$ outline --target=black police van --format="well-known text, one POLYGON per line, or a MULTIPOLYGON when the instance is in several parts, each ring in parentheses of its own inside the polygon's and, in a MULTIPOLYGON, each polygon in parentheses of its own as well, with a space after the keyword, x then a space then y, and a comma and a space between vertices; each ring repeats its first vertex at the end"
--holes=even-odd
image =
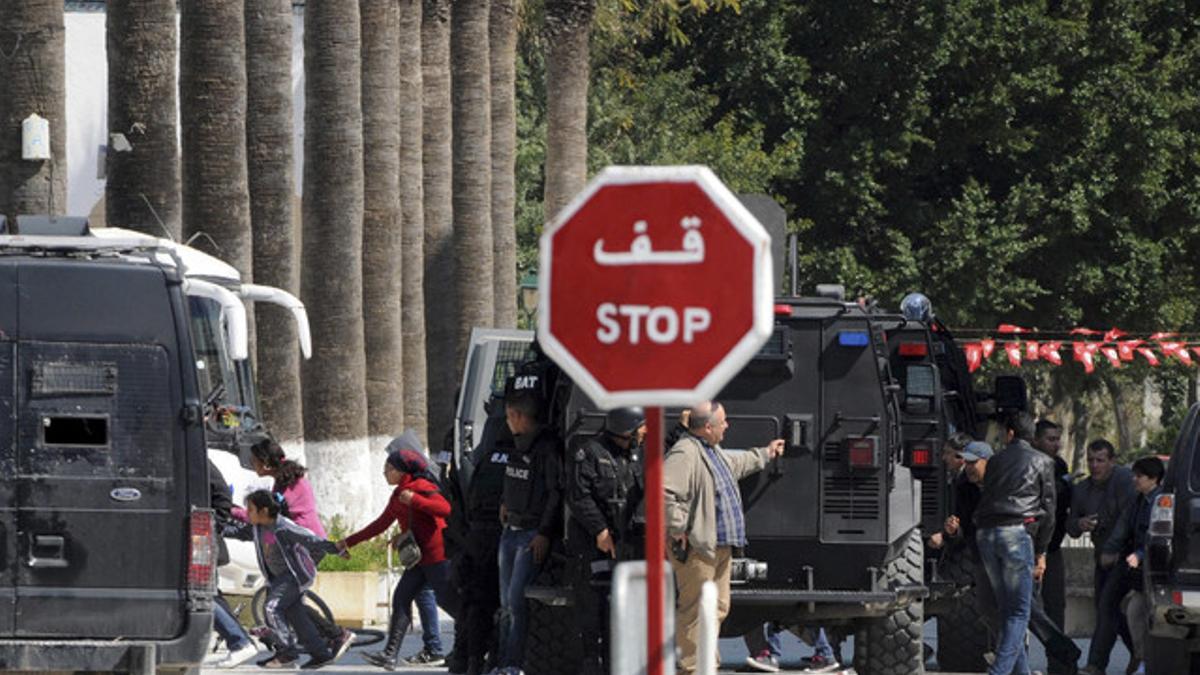
MULTIPOLYGON (((726 406, 730 427, 724 444, 727 449, 749 448, 779 437, 789 441, 784 456, 741 483, 750 544, 735 561, 731 612, 722 627, 725 635, 739 635, 769 620, 789 626, 822 625, 837 635, 855 635, 855 666, 859 673, 914 673, 923 669, 922 623, 931 589, 938 612, 948 619, 945 637, 958 639, 938 656, 942 668, 972 666, 983 657, 985 635, 975 613, 969 575, 953 571, 962 561, 953 550, 929 558, 919 529, 939 530, 947 512, 949 488, 940 459, 941 447, 951 429, 980 434, 984 422, 961 354, 945 328, 932 321, 911 319, 846 302, 830 287, 826 297, 778 299, 774 336, 717 398, 726 406)), ((525 665, 531 675, 573 671, 570 598, 561 573, 550 572, 529 590, 531 606, 525 665)), ((547 386, 548 418, 561 428, 569 451, 600 430, 605 415, 564 377, 547 386)), ((479 354, 493 357, 481 366, 485 375, 467 375, 464 381, 489 382, 492 393, 515 367, 511 358, 524 353, 531 335, 518 344, 513 336, 497 339, 479 354), (495 343, 512 344, 506 361, 495 343)), ((460 405, 460 450, 470 446, 469 404, 460 405)))
POLYGON ((1187 414, 1169 460, 1161 494, 1152 509, 1147 560, 1144 570, 1144 587, 1151 605, 1151 612, 1148 642, 1144 650, 1146 670, 1151 674, 1200 673, 1200 404, 1194 404, 1187 414))
POLYGON ((62 236, 68 220, 19 219, 22 235, 0 235, 0 383, 0 448, 0 639, 0 670, 83 670, 145 672, 198 669, 209 639, 216 553, 208 491, 203 421, 181 265, 164 263, 169 253, 140 241, 103 240, 85 236, 86 225, 74 227, 76 236, 62 236))

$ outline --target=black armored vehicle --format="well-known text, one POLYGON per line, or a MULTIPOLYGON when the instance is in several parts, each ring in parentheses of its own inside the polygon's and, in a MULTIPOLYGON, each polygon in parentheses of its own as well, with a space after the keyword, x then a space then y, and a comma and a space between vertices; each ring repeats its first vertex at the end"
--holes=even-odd
MULTIPOLYGON (((954 551, 927 556, 920 529, 937 530, 947 514, 949 488, 939 454, 950 432, 981 433, 984 422, 960 352, 947 331, 929 317, 909 318, 846 302, 833 286, 822 297, 777 299, 774 334, 757 355, 719 394, 730 423, 724 445, 727 449, 750 448, 780 437, 787 441, 786 453, 761 472, 741 482, 750 544, 735 557, 731 612, 722 627, 725 636, 741 635, 769 620, 792 627, 822 625, 837 636, 855 636, 854 665, 859 673, 914 673, 923 670, 922 627, 931 590, 940 613, 959 621, 973 616, 969 577, 953 573, 954 551)), ((478 333, 467 367, 454 454, 461 457, 480 440, 475 428, 486 420, 475 389, 495 395, 528 352, 530 334, 478 333)), ((532 674, 571 671, 570 593, 552 573, 533 586, 525 669, 532 674)), ((548 419, 562 430, 569 452, 601 429, 605 414, 564 377, 550 387, 548 419)), ((983 649, 938 654, 940 666, 982 658, 983 649)), ((982 627, 970 620, 954 636, 973 645, 984 639, 982 627)))
POLYGON ((1149 634, 1144 652, 1146 672, 1152 675, 1200 672, 1200 404, 1194 404, 1186 416, 1169 460, 1161 494, 1152 508, 1146 562, 1143 579, 1151 610, 1149 634))
POLYGON ((0 533, 0 669, 152 672, 197 669, 208 644, 217 554, 209 498, 202 409, 181 265, 163 263, 164 251, 140 241, 102 240, 84 235, 87 226, 76 222, 77 236, 63 236, 69 220, 18 220, 23 235, 0 234, 0 396, 0 533))

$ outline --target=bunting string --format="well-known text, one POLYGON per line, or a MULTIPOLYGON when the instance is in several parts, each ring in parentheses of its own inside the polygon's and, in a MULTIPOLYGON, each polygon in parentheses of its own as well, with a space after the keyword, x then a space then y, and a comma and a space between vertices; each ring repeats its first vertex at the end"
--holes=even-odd
POLYGON ((1174 362, 1188 366, 1200 364, 1200 333, 1154 332, 1140 336, 1115 328, 1104 331, 1083 327, 1054 331, 1043 331, 1010 324, 1001 324, 995 329, 958 329, 954 331, 964 352, 969 370, 974 372, 999 351, 1011 366, 1018 367, 1030 362, 1045 363, 1058 367, 1064 365, 1063 351, 1069 344, 1071 361, 1080 364, 1086 373, 1094 373, 1099 363, 1117 369, 1136 361, 1139 357, 1152 367, 1174 362))

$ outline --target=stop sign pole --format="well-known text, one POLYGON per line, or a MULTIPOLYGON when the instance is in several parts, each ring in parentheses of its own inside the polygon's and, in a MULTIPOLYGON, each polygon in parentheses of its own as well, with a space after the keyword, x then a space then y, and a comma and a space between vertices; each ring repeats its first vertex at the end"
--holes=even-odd
POLYGON ((600 408, 645 405, 648 443, 644 466, 646 482, 647 639, 649 675, 663 675, 663 565, 666 541, 663 486, 663 406, 691 406, 712 398, 749 361, 771 335, 773 292, 770 238, 765 229, 708 168, 700 166, 610 167, 601 172, 543 231, 540 248, 538 340, 544 350, 600 408))

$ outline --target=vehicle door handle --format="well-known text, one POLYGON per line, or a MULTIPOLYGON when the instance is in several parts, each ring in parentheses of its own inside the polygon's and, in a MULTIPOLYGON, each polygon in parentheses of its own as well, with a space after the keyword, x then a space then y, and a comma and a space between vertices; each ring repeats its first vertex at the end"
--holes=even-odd
POLYGON ((63 568, 68 566, 68 562, 65 558, 66 547, 64 537, 60 535, 45 535, 31 534, 29 544, 29 555, 27 563, 30 568, 63 568))

